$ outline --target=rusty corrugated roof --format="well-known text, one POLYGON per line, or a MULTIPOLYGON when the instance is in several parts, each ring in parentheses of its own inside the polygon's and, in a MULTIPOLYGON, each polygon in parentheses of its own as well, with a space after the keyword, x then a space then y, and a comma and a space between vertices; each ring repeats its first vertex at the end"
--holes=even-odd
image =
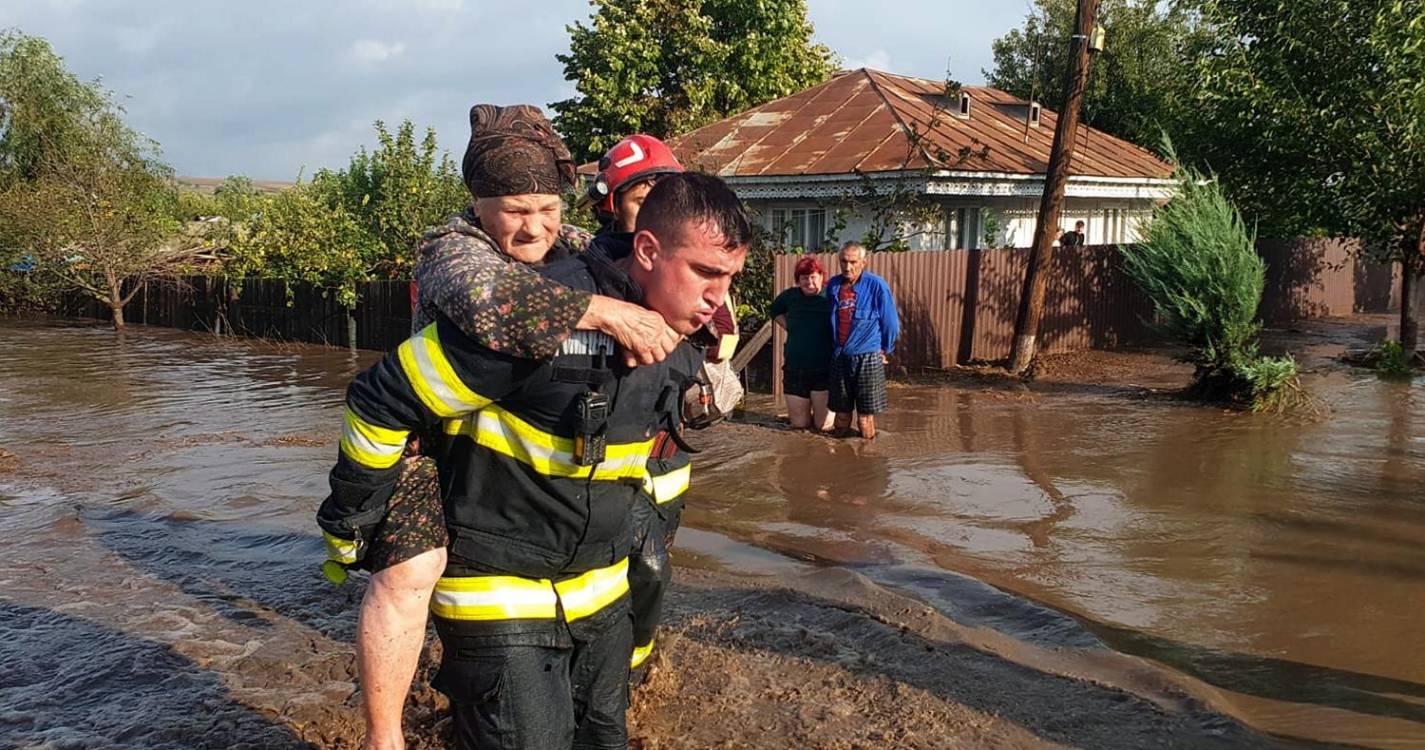
MULTIPOLYGON (((952 115, 960 103, 945 100, 943 82, 900 76, 863 68, 842 74, 796 94, 773 101, 669 140, 683 165, 728 177, 747 178, 804 175, 824 175, 931 168, 959 171, 1030 175, 1046 173, 1057 115, 1044 108, 1039 126, 1025 134, 1028 103, 995 88, 966 86, 973 104, 967 120, 952 115)), ((1120 178, 1163 178, 1171 175, 1171 167, 1143 148, 1087 126, 1080 126, 1071 174, 1120 178)))

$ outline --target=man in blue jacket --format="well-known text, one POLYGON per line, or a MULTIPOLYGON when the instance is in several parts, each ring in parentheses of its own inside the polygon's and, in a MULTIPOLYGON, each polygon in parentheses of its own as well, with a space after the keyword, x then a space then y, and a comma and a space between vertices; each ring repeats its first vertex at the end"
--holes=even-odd
POLYGON ((899 320, 890 288, 884 279, 866 271, 866 250, 860 243, 848 242, 840 249, 839 258, 842 272, 828 284, 827 294, 832 302, 832 327, 835 345, 831 367, 828 406, 835 414, 834 435, 849 436, 853 409, 857 414, 861 437, 870 440, 876 436, 875 415, 884 411, 888 406, 885 367, 899 333, 899 320))

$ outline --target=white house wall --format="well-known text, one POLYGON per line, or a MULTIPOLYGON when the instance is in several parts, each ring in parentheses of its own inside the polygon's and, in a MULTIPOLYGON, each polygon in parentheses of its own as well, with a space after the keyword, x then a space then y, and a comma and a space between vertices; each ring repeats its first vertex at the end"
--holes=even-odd
MULTIPOLYGON (((1073 228, 1076 221, 1085 221, 1087 244, 1104 244, 1139 241, 1146 221, 1151 217, 1154 201, 1141 199, 1133 200, 1068 197, 1065 202, 1056 236, 1073 228)), ((971 215, 983 211, 998 223, 996 247, 1027 247, 1032 244, 1039 202, 1037 198, 1017 197, 974 196, 948 198, 943 201, 947 214, 961 208, 972 209, 971 215)), ((948 243, 941 225, 916 225, 907 222, 901 227, 912 250, 944 250, 948 243)), ((770 208, 821 208, 816 201, 748 200, 747 204, 759 217, 759 223, 771 230, 770 208)), ((861 239, 871 228, 871 215, 864 213, 846 214, 846 224, 839 233, 834 244, 861 239)), ((973 243, 967 247, 984 247, 983 224, 972 227, 973 243)), ((833 208, 826 208, 826 226, 830 229, 835 221, 833 208)))

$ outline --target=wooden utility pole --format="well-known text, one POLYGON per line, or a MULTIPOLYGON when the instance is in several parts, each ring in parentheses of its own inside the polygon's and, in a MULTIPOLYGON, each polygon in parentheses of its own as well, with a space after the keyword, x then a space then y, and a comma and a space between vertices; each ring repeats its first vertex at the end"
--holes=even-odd
POLYGON ((1064 103, 1059 113, 1036 227, 1034 244, 1031 249, 1017 317, 1009 368, 1011 373, 1024 374, 1035 359, 1047 283, 1047 271, 1052 262, 1054 241, 1058 232, 1064 192, 1072 160, 1082 101, 1088 78, 1090 43, 1094 31, 1099 0, 1079 0, 1071 45, 1070 67, 1066 74, 1064 103))

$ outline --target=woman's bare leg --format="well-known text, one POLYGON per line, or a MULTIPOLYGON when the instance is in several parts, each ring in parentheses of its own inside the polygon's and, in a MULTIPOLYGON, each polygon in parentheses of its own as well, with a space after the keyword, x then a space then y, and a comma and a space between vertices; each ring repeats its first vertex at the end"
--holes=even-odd
POLYGON ((811 402, 806 398, 784 394, 789 413, 789 421, 793 429, 808 429, 812 423, 812 413, 811 402))
POLYGON ((447 553, 445 548, 436 548, 377 572, 372 576, 361 605, 357 634, 357 665, 366 730, 363 750, 399 750, 405 746, 402 725, 403 706, 418 664, 425 637, 429 603, 434 588, 445 569, 447 553))
POLYGON ((812 426, 814 430, 825 432, 830 431, 833 425, 833 416, 828 407, 829 391, 810 391, 810 401, 812 413, 812 426))

